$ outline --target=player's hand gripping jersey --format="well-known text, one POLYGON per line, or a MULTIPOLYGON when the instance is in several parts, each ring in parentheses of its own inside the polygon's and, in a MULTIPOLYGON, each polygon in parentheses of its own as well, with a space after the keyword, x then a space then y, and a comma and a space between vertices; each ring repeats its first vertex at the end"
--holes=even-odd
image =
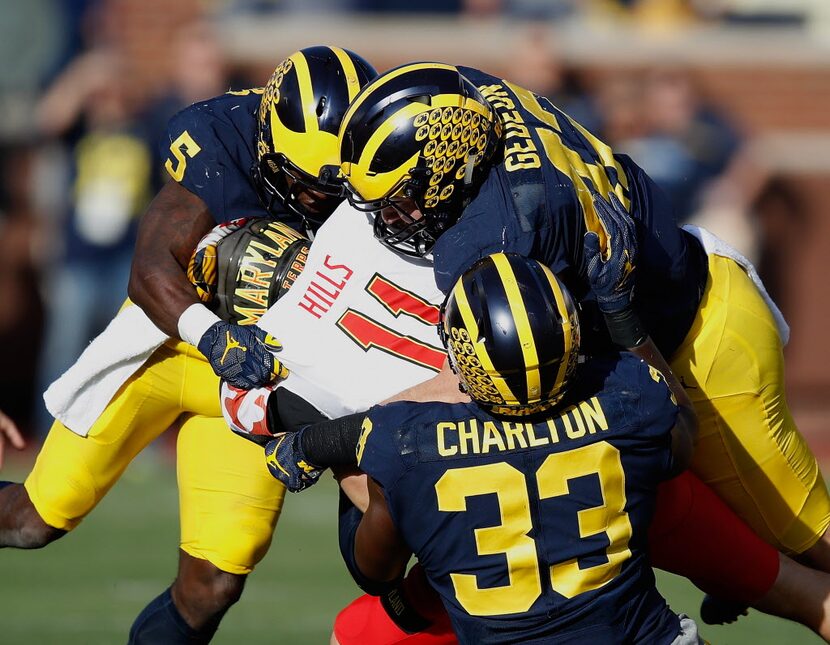
POLYGON ((640 254, 636 274, 635 307, 655 341, 667 357, 681 343, 694 317, 706 279, 706 259, 697 241, 677 227, 668 202, 647 176, 626 156, 613 154, 611 149, 541 96, 473 68, 459 67, 459 71, 475 85, 502 120, 504 144, 503 161, 494 165, 477 194, 457 223, 440 236, 433 249, 437 285, 445 292, 463 272, 477 260, 495 251, 513 252, 542 261, 559 276, 583 307, 583 324, 588 342, 597 330, 605 333, 601 318, 592 319, 593 297, 589 292, 583 248, 583 237, 588 230, 598 233, 601 245, 605 249, 606 233, 599 223, 592 197, 592 190, 607 198, 613 191, 636 221, 640 254))
POLYGON ((360 468, 380 484, 397 529, 416 555, 447 607, 460 642, 533 642, 592 643, 632 642, 669 643, 680 633, 678 620, 654 588, 654 578, 646 553, 646 536, 655 501, 655 487, 671 472, 670 435, 678 410, 660 373, 628 353, 615 358, 592 361, 580 368, 579 383, 553 415, 531 421, 493 417, 474 404, 429 404, 396 403, 371 409, 357 451, 360 468))

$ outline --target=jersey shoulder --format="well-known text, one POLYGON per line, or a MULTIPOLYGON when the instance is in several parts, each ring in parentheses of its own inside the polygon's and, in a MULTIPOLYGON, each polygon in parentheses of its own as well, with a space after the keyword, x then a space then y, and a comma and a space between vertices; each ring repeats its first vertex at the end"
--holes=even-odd
POLYGON ((431 403, 418 403, 403 401, 372 407, 367 413, 357 448, 358 467, 388 490, 417 461, 418 439, 419 429, 427 426, 440 417, 443 404, 431 403))
POLYGON ((205 202, 216 220, 222 222, 239 217, 262 216, 263 210, 253 185, 250 172, 256 156, 257 112, 259 106, 261 89, 254 89, 228 93, 205 101, 198 102, 180 111, 169 120, 166 135, 160 143, 160 154, 167 174, 205 202))
POLYGON ((175 172, 177 157, 174 148, 183 148, 183 152, 192 158, 203 153, 213 158, 217 157, 224 151, 232 151, 238 148, 239 141, 243 139, 249 145, 244 146, 253 150, 257 126, 257 111, 259 106, 261 90, 254 89, 227 93, 208 100, 195 103, 181 110, 170 119, 168 123, 166 136, 161 143, 161 154, 172 163, 164 165, 173 178, 180 182, 186 168, 182 168, 181 174, 175 172))
POLYGON ((618 408, 622 410, 632 434, 641 439, 658 438, 666 436, 674 426, 678 412, 678 405, 661 372, 630 352, 623 352, 606 357, 589 359, 582 367, 580 390, 598 392, 600 400, 613 400, 618 408))

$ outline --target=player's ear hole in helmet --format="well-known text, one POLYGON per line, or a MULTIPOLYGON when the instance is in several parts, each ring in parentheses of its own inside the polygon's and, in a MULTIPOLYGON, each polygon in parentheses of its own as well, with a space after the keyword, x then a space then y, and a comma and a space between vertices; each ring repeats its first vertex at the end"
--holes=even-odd
POLYGON ((225 321, 242 325, 255 324, 268 308, 287 292, 304 269, 311 243, 305 236, 283 223, 267 218, 240 218, 214 227, 199 243, 191 258, 187 273, 201 301, 225 321))
POLYGON ((278 65, 264 89, 258 113, 257 157, 251 174, 266 208, 271 213, 280 204, 301 216, 306 226, 314 231, 329 216, 344 197, 342 183, 330 169, 339 165, 337 134, 346 110, 362 86, 377 75, 373 67, 363 58, 353 52, 338 47, 314 46, 293 53, 278 65))
POLYGON ((545 265, 515 254, 496 253, 481 260, 463 274, 454 285, 442 307, 439 333, 448 353, 451 367, 458 375, 463 388, 476 403, 496 414, 509 415, 529 415, 549 409, 561 400, 576 367, 580 343, 580 332, 577 309, 567 289, 545 265))
POLYGON ((375 235, 387 245, 407 255, 422 256, 430 251, 439 235, 455 223, 480 186, 502 146, 502 125, 500 119, 475 86, 452 65, 422 62, 408 64, 389 71, 367 84, 352 103, 345 116, 339 133, 341 169, 350 200, 357 209, 375 213, 375 235))

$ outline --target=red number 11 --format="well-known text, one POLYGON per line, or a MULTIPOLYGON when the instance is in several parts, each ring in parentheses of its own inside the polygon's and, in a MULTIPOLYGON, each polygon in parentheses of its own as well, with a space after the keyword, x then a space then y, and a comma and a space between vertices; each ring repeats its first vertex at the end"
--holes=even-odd
MULTIPOLYGON (((398 332, 349 307, 337 321, 337 326, 366 351, 375 348, 405 360, 438 372, 445 361, 446 354, 444 350, 398 332)), ((405 290, 376 273, 366 286, 366 291, 379 302, 396 318, 403 314, 413 317, 427 325, 436 326, 439 320, 439 307, 429 303, 413 293, 405 290)))

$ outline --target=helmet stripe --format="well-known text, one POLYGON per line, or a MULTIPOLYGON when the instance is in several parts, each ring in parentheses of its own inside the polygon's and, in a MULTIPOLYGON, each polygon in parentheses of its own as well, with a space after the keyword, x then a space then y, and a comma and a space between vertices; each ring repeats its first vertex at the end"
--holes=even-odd
MULTIPOLYGON (((443 94, 433 98, 429 106, 416 102, 406 104, 392 115, 388 116, 385 120, 372 134, 360 152, 360 157, 353 163, 346 161, 342 163, 343 174, 357 194, 363 199, 372 201, 391 196, 391 189, 402 184, 402 175, 416 164, 421 152, 417 152, 398 167, 382 173, 371 172, 372 162, 380 148, 391 134, 399 127, 402 120, 413 119, 419 114, 436 108, 453 107, 462 107, 482 116, 486 117, 488 113, 487 108, 478 102, 460 94, 443 94)), ((471 155, 476 151, 470 151, 471 155)))
POLYGON ((565 302, 565 297, 558 281, 550 269, 546 265, 540 265, 553 292, 558 312, 562 321, 563 339, 564 346, 561 360, 555 382, 552 386, 551 391, 552 392, 560 388, 566 375, 571 351, 573 343, 573 326, 565 302))
POLYGON ((528 403, 538 402, 542 397, 540 382, 539 360, 533 333, 514 270, 508 257, 502 253, 498 253, 491 256, 502 282, 513 319, 516 324, 526 372, 527 386, 527 397, 528 403))
POLYGON ((301 105, 305 108, 303 112, 305 127, 305 133, 315 133, 320 129, 314 111, 314 95, 311 75, 306 57, 301 52, 297 55, 292 57, 297 76, 297 80, 301 99, 301 105))
POLYGON ((347 88, 349 102, 353 101, 360 90, 360 84, 354 62, 348 54, 341 48, 334 46, 328 48, 337 56, 344 73, 344 78, 347 88))
MULTIPOLYGON (((497 373, 485 346, 484 342, 476 342, 480 332, 468 300, 463 279, 459 280, 453 291, 454 296, 465 327, 469 333, 472 346, 485 372, 491 375, 497 373)), ((492 382, 505 402, 512 402, 517 400, 515 396, 502 378, 491 378, 492 382)))
POLYGON ((405 74, 416 71, 427 69, 442 69, 457 72, 457 68, 450 65, 439 63, 422 62, 418 63, 407 64, 383 74, 365 86, 360 94, 351 104, 345 114, 343 120, 344 125, 350 122, 352 115, 370 98, 373 91, 377 86, 385 87, 389 81, 405 74))

